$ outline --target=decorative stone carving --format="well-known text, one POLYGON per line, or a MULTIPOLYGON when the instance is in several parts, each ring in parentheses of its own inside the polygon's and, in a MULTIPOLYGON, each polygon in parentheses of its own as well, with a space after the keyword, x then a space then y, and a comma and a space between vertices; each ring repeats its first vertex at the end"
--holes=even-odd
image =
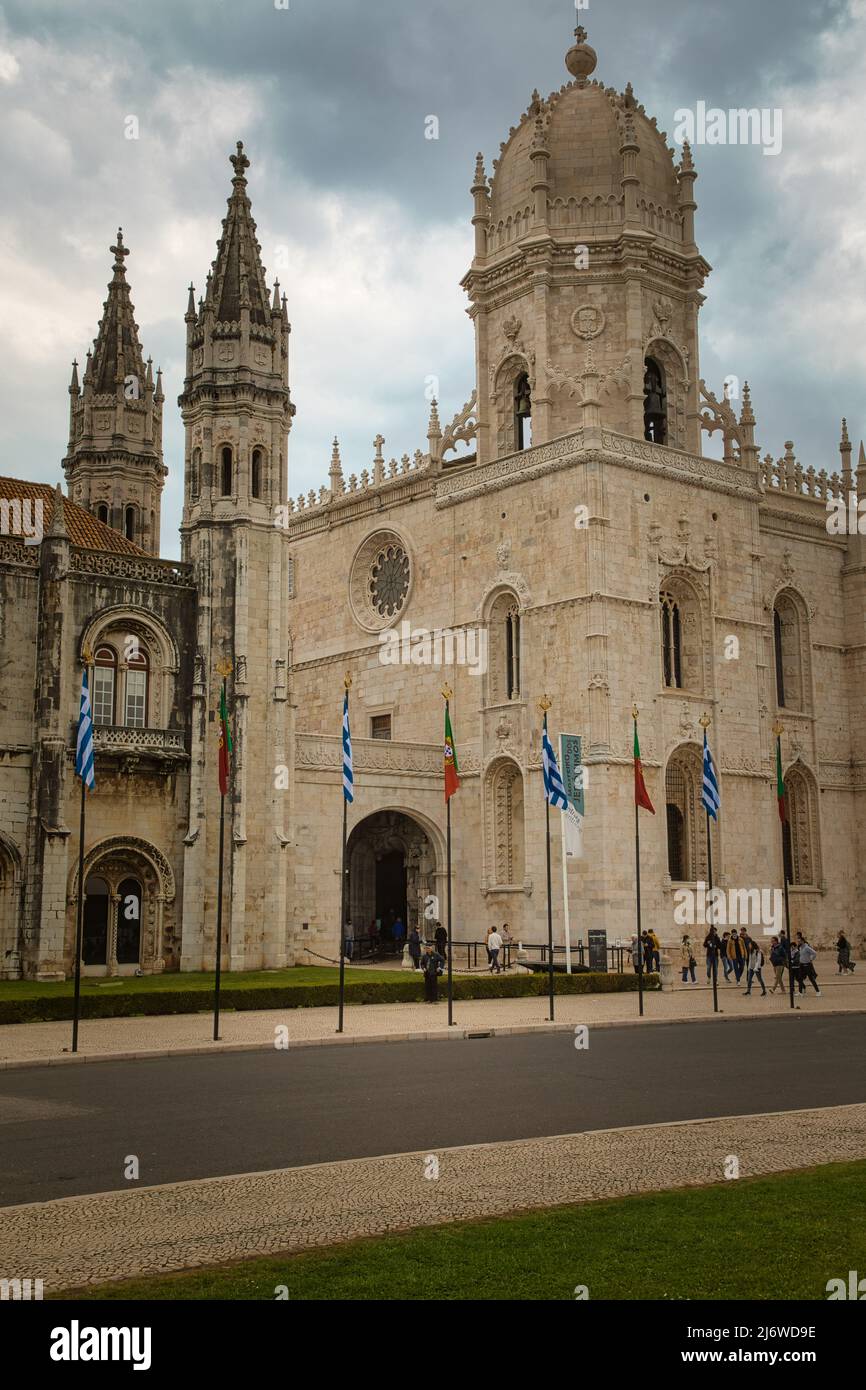
POLYGON ((585 341, 590 341, 600 336, 604 329, 606 320, 603 310, 597 305, 590 303, 585 303, 574 310, 571 316, 571 327, 576 336, 585 341))

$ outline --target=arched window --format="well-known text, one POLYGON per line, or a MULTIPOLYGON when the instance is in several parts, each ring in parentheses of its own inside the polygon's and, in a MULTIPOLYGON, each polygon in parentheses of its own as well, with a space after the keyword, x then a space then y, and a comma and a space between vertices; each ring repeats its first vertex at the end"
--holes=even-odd
POLYGON ((499 593, 492 602, 487 617, 488 655, 486 681, 486 702, 491 705, 521 699, 521 622, 518 599, 512 590, 499 593))
POLYGON ((663 591, 660 596, 661 612, 661 635, 664 685, 669 688, 683 688, 682 673, 683 669, 682 648, 682 622, 680 606, 676 595, 663 591))
POLYGON ((124 722, 127 727, 145 728, 147 724, 147 715, 149 660, 145 650, 140 644, 129 658, 127 664, 125 698, 125 717, 124 722))
POLYGON ((125 510, 124 519, 124 533, 128 541, 135 541, 136 518, 135 509, 133 506, 127 506, 125 510))
POLYGON ((486 872, 492 885, 499 887, 521 886, 524 881, 524 812, 523 779, 519 768, 509 760, 501 760, 489 771, 487 782, 487 859, 486 872))
POLYGON ((251 496, 254 498, 261 498, 262 492, 263 454, 261 449, 257 448, 253 450, 251 461, 251 496))
POLYGON ((664 371, 655 358, 647 357, 645 361, 644 394, 644 423, 645 439, 662 445, 667 442, 667 397, 664 371))
POLYGON ((107 525, 109 522, 109 510, 107 504, 102 503, 97 506, 96 516, 99 521, 107 525))
POLYGON ((192 499, 198 499, 200 495, 201 483, 201 449, 197 447, 193 450, 191 462, 190 477, 190 494, 192 499))
POLYGON ((785 800, 786 818, 783 828, 784 867, 788 882, 795 886, 808 887, 817 887, 819 876, 816 838, 817 832, 814 791, 809 775, 803 767, 793 766, 785 776, 785 800))
POLYGON ((117 675, 117 655, 111 647, 101 646, 96 650, 93 677, 93 716, 95 724, 112 725, 115 721, 115 706, 117 675))
POLYGON ((516 379, 514 389, 514 428, 515 446, 518 451, 531 447, 531 426, 532 406, 529 376, 524 371, 516 379))
POLYGON ((232 470, 233 466, 232 451, 231 446, 224 446, 221 451, 221 496, 231 496, 232 492, 232 470))
MULTIPOLYGON (((670 757, 665 776, 666 824, 667 830, 668 872, 672 881, 690 883, 707 880, 707 862, 705 816, 701 804, 702 770, 702 752, 696 744, 686 744, 676 749, 670 757)), ((714 824, 710 829, 713 843, 714 865, 718 863, 717 829, 714 824)))
POLYGON ((116 951, 117 964, 140 964, 142 888, 137 879, 127 878, 118 885, 116 951))
POLYGON ((775 602, 773 612, 773 635, 777 701, 780 708, 795 710, 805 710, 804 694, 807 683, 804 668, 805 644, 802 638, 802 622, 801 613, 793 594, 789 592, 781 592, 775 602))

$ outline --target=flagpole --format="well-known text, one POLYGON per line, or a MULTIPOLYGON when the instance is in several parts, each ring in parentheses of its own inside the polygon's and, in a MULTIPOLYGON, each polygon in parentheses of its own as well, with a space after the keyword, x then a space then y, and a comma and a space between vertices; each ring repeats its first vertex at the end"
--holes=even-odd
MULTIPOLYGON (((345 993, 345 933, 347 890, 347 815, 348 801, 344 785, 343 790, 342 846, 341 865, 340 898, 339 965, 339 997, 337 1034, 343 1033, 345 993)), ((344 678, 346 716, 348 714, 348 694, 353 680, 348 671, 344 678)))
MULTIPOLYGON (((710 816, 709 811, 705 808, 708 873, 708 890, 712 894, 713 886, 713 873, 710 816)), ((714 1013, 719 1013, 718 1000, 717 973, 718 967, 718 953, 714 944, 711 952, 712 960, 713 1005, 714 1013)), ((707 737, 706 732, 711 723, 710 717, 705 713, 699 722, 704 731, 705 742, 707 737)), ((715 913, 709 927, 715 926, 715 913)))
MULTIPOLYGON (((77 1053, 80 1010, 81 963, 83 940, 84 877, 84 856, 86 809, 86 769, 84 765, 84 746, 79 747, 81 728, 81 713, 79 719, 79 736, 76 741, 76 766, 81 783, 79 831, 78 884, 74 974, 73 1023, 71 1049, 72 1053, 77 1053)), ((91 650, 86 646, 82 653, 84 664, 82 687, 82 705, 85 682, 88 686, 87 703, 89 707, 89 682, 87 678, 87 670, 91 660, 91 650)), ((90 736, 92 740, 92 710, 90 736)))
MULTIPOLYGON (((222 774, 220 774, 220 815, 217 908, 215 953, 214 1013, 213 1040, 219 1041, 222 935, 224 863, 225 793, 222 786, 222 774)), ((222 679, 220 710, 220 739, 226 738, 226 731, 223 727, 223 712, 225 711, 226 728, 228 722, 226 680, 232 669, 231 663, 222 660, 216 668, 222 679)), ((226 746, 224 757, 228 760, 228 747, 226 746)))
MULTIPOLYGON (((635 855, 636 877, 636 911, 637 929, 639 1016, 643 1018, 644 1012, 643 987, 643 962, 644 958, 643 945, 641 937, 641 907, 639 805, 635 795, 635 855)), ((636 734, 638 710, 635 703, 632 713, 636 734)))
POLYGON ((781 785, 781 798, 777 797, 780 813, 782 844, 782 857, 783 885, 786 931, 788 972, 789 976, 789 997, 791 1009, 795 1009, 794 992, 794 981, 792 963, 792 947, 787 866, 785 852, 785 833, 786 815, 784 782, 782 775, 781 737, 784 727, 779 719, 772 730, 776 737, 777 795, 781 785))
MULTIPOLYGON (((448 1026, 454 1026, 453 1013, 452 938, 452 837, 450 796, 446 793, 446 905, 447 927, 447 947, 446 945, 448 1026)), ((446 722, 448 721, 450 701, 453 695, 452 689, 446 684, 441 691, 446 704, 446 722)), ((453 730, 452 732, 452 757, 453 755, 453 730)))
POLYGON ((568 883, 568 866, 566 848, 566 831, 565 812, 561 817, 561 843, 565 935, 566 969, 568 976, 572 974, 572 964, 570 940, 570 921, 568 883))
MULTIPOLYGON (((553 957, 552 896, 550 838, 550 800, 545 790, 545 809, 546 829, 545 834, 546 858, 547 906, 548 936, 548 971, 549 993, 549 1022, 555 1022, 555 1003, 553 957)), ((552 703, 546 694, 539 703, 539 709, 543 712, 544 724, 544 733, 547 734, 547 713, 552 703)))

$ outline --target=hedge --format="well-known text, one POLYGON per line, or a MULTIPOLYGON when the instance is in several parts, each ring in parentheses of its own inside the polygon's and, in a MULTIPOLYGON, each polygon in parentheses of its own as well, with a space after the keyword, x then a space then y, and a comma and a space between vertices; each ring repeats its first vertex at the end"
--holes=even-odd
MULTIPOLYGON (((178 1014, 211 1013, 209 992, 176 990, 131 994, 81 995, 80 1016, 86 1019, 178 1014)), ((337 1006, 339 994, 337 983, 300 986, 262 986, 252 989, 230 987, 220 990, 221 1009, 242 1011, 337 1006)), ((546 975, 523 975, 491 977, 458 976, 453 979, 454 999, 512 998, 545 995, 549 987, 546 975)), ((424 981, 417 975, 386 982, 348 981, 345 987, 345 1003, 353 1005, 422 1001, 424 981)), ((0 1000, 0 1024, 70 1020, 73 1013, 73 1000, 69 995, 40 998, 0 1000)), ((570 976, 555 974, 554 981, 556 995, 631 992, 639 987, 636 974, 580 974, 570 976)), ((644 976, 648 989, 658 988, 658 976, 644 976)))

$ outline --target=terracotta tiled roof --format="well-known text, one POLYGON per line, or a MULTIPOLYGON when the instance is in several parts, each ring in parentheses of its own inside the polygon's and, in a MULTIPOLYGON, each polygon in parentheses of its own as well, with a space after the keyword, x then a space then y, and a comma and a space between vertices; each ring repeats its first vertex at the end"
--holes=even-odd
MULTIPOLYGON (((106 551, 134 556, 147 556, 146 552, 64 495, 63 499, 66 530, 73 545, 81 548, 106 551)), ((43 533, 47 535, 52 523, 55 504, 55 489, 50 485, 0 476, 0 500, 25 502, 41 500, 43 504, 43 533)), ((21 529, 16 528, 16 515, 10 511, 8 519, 9 532, 6 532, 6 516, 3 517, 4 533, 23 535, 30 518, 29 506, 28 515, 21 518, 21 529)))

